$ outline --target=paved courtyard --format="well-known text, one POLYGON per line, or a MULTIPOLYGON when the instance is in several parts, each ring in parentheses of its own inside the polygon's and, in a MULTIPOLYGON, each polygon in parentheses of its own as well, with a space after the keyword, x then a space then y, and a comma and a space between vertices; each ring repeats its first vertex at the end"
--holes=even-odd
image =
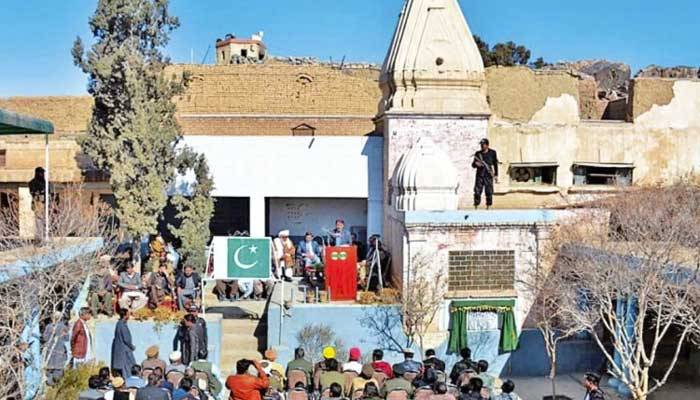
MULTIPOLYGON (((548 378, 530 377, 509 377, 516 383, 516 391, 523 400, 538 400, 547 395, 551 395, 551 384, 548 378)), ((655 393, 650 396, 649 400, 693 399, 700 399, 700 382, 671 382, 655 393)), ((569 375, 562 375, 557 378, 557 395, 564 395, 576 400, 583 399, 585 395, 585 390, 580 382, 580 375, 571 374, 569 375)), ((622 400, 611 388, 607 387, 607 380, 605 380, 601 386, 605 393, 608 400, 622 400)))

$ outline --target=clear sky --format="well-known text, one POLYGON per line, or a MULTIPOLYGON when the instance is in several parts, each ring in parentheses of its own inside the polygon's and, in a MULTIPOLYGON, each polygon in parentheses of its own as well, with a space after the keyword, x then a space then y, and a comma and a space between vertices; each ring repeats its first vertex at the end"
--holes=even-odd
MULTIPOLYGON (((700 0, 657 1, 647 0, 593 0, 574 2, 555 0, 459 0, 473 32, 480 35, 489 43, 511 40, 524 44, 532 50, 533 57, 542 56, 548 61, 602 58, 629 63, 634 71, 653 63, 666 66, 681 65, 700 66, 700 0)), ((213 63, 213 49, 207 50, 217 38, 229 33, 244 37, 260 30, 265 31, 265 41, 272 55, 314 56, 323 59, 339 60, 345 55, 348 60, 381 63, 390 40, 403 0, 171 0, 172 12, 181 18, 181 27, 174 34, 166 51, 175 62, 189 62, 193 52, 195 62, 213 63)), ((97 0, 0 0, 0 97, 20 95, 60 95, 85 93, 85 77, 72 63, 70 49, 77 34, 88 40, 87 22, 97 0)))

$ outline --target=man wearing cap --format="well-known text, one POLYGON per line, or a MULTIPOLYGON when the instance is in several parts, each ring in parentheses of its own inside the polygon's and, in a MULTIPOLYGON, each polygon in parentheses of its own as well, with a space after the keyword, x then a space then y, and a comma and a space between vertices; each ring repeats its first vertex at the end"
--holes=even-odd
POLYGON ((586 390, 586 394, 583 400, 605 400, 604 394, 599 388, 601 378, 598 374, 591 372, 584 374, 583 385, 586 390))
POLYGON ((316 364, 314 368, 314 387, 317 388, 320 386, 320 377, 323 372, 331 370, 331 366, 338 372, 340 372, 340 366, 336 359, 336 352, 334 348, 330 346, 325 346, 322 351, 322 355, 324 359, 316 364), (334 362, 329 361, 333 360, 334 362))
POLYGON ((279 373, 280 376, 285 377, 285 369, 280 363, 276 362, 277 356, 277 352, 273 349, 267 349, 264 353, 264 359, 268 361, 270 366, 270 369, 279 373))
POLYGON ((476 173, 474 191, 474 205, 477 209, 481 203, 481 198, 482 192, 485 192, 487 209, 490 208, 493 202, 493 187, 494 181, 498 184, 498 160, 496 151, 489 148, 489 140, 485 138, 480 141, 481 149, 475 153, 473 158, 472 167, 476 169, 476 173))
POLYGON ((404 361, 398 364, 402 367, 405 372, 410 373, 414 373, 418 374, 422 372, 424 366, 420 362, 413 360, 414 354, 413 350, 407 349, 403 351, 404 357, 404 361))
POLYGON ((149 369, 153 370, 157 367, 159 367, 163 370, 167 369, 164 361, 159 358, 159 347, 154 345, 147 348, 145 352, 146 358, 141 365, 144 370, 149 369))
POLYGON ((184 374, 186 367, 182 362, 182 353, 179 351, 173 351, 169 357, 170 365, 166 366, 165 372, 166 376, 170 371, 176 371, 180 372, 184 374))
POLYGON ((277 279, 283 279, 288 282, 292 281, 291 276, 296 252, 293 244, 289 237, 290 233, 289 230, 283 230, 278 233, 278 237, 273 240, 273 254, 275 269, 275 275, 277 279))
POLYGON ((342 367, 342 371, 344 372, 348 371, 355 372, 359 375, 362 371, 362 363, 360 362, 361 358, 361 352, 359 348, 354 347, 349 350, 349 358, 348 362, 344 363, 342 367))

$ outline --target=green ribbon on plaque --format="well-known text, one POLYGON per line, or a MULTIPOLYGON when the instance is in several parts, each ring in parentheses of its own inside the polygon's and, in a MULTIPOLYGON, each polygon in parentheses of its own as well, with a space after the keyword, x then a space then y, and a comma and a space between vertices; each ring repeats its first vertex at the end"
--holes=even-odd
POLYGON ((231 279, 243 279, 247 278, 260 279, 267 279, 270 277, 271 263, 271 244, 269 238, 229 238, 227 245, 227 276, 231 279))

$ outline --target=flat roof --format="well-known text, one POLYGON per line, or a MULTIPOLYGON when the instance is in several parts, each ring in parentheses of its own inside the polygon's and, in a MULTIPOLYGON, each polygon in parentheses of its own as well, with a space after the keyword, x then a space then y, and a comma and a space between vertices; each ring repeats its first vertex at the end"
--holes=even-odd
POLYGON ((548 224, 553 223, 559 219, 562 215, 562 211, 545 209, 539 210, 483 210, 465 211, 461 210, 447 211, 409 211, 405 213, 405 221, 407 225, 416 224, 463 225, 467 226, 472 225, 519 225, 548 224))
POLYGON ((17 113, 2 109, 0 109, 0 135, 16 135, 39 134, 54 134, 54 127, 52 123, 46 120, 41 119, 17 113))
POLYGON ((44 269, 52 267, 63 262, 69 261, 81 255, 93 253, 102 247, 104 242, 102 238, 97 237, 83 238, 71 237, 69 238, 52 238, 47 246, 41 247, 27 246, 15 248, 4 252, 0 252, 0 283, 19 278, 44 269))

